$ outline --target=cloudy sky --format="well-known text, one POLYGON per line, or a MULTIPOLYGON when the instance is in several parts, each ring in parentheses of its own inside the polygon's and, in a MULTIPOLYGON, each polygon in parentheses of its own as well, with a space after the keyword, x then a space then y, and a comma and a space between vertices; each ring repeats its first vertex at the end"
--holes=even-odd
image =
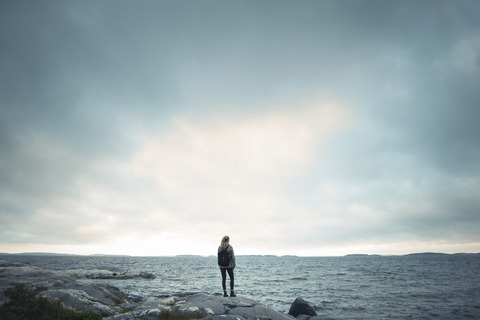
POLYGON ((480 2, 474 0, 440 1, 124 1, 25 1, 5 0, 0 5, 0 252, 59 252, 83 254, 97 253, 138 255, 215 254, 222 235, 230 235, 236 254, 342 255, 349 253, 399 254, 428 251, 480 253, 480 2))

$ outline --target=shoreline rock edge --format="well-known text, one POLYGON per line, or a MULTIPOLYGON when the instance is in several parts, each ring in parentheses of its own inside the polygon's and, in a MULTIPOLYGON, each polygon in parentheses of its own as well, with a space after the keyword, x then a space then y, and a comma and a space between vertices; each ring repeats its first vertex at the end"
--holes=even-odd
MULTIPOLYGON (((65 307, 78 311, 93 311, 99 314, 106 320, 158 320, 158 315, 166 311, 174 313, 198 313, 204 316, 203 320, 248 320, 252 319, 277 320, 295 320, 294 316, 282 313, 257 301, 242 297, 224 297, 220 294, 211 294, 198 292, 192 293, 174 294, 157 298, 147 298, 127 295, 115 286, 103 283, 93 283, 89 284, 81 283, 80 279, 105 279, 105 277, 115 277, 114 272, 107 270, 54 270, 0 260, 0 304, 6 303, 6 299, 3 293, 5 289, 21 284, 34 288, 42 287, 43 289, 38 295, 52 300, 59 299, 65 307)), ((135 270, 128 270, 120 276, 134 278, 154 278, 154 275, 135 270)), ((310 320, 320 320, 318 316, 313 316, 310 320)), ((307 320, 308 318, 302 316, 302 320, 307 320)))

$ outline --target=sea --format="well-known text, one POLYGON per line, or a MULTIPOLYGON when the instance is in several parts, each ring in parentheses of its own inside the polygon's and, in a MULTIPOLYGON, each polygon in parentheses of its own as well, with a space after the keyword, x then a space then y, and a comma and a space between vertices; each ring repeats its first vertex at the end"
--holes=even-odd
MULTIPOLYGON (((367 256, 357 255, 338 257, 254 256, 236 256, 235 294, 255 300, 286 314, 295 299, 301 297, 312 305, 319 316, 325 319, 480 319, 480 254, 416 254, 401 256, 367 256)), ((179 293, 204 292, 213 294, 221 292, 221 276, 215 256, 138 257, 124 256, 59 256, 37 255, 1 255, 0 259, 18 262, 53 269, 106 269, 116 272, 134 269, 155 274, 155 279, 84 279, 85 282, 106 282, 119 288, 131 296, 137 295, 147 298, 157 298, 179 293)))

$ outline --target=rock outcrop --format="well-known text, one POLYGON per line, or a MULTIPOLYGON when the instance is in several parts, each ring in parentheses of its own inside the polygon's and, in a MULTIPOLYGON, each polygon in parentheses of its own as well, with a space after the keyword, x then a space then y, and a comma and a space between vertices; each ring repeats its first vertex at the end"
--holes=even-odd
POLYGON ((251 299, 239 297, 231 298, 203 293, 194 293, 183 297, 173 296, 163 299, 146 302, 129 312, 112 316, 104 319, 113 320, 121 320, 140 319, 145 320, 156 319, 161 312, 166 311, 177 313, 193 313, 200 314, 204 320, 235 320, 258 319, 287 320, 293 320, 294 318, 267 307, 251 299))
MULTIPOLYGON (((3 293, 5 289, 21 283, 33 288, 43 288, 38 295, 52 300, 57 299, 61 301, 63 305, 77 311, 89 310, 99 313, 107 320, 157 320, 159 314, 166 311, 174 313, 197 313, 205 320, 245 320, 249 319, 294 320, 294 316, 281 313, 256 301, 241 297, 224 297, 220 294, 192 293, 173 294, 159 298, 145 297, 134 295, 128 295, 115 287, 101 282, 89 284, 82 283, 80 279, 101 279, 118 277, 129 278, 152 278, 156 276, 136 270, 129 270, 117 273, 107 270, 68 270, 62 271, 45 269, 40 267, 11 263, 0 260, 0 305, 6 301, 3 293)), ((314 315, 303 311, 299 314, 314 315)), ((301 310, 307 310, 304 305, 301 310)))
MULTIPOLYGON (((61 301, 64 306, 76 310, 85 310, 97 312, 103 316, 111 316, 124 310, 119 306, 127 300, 127 296, 117 288, 107 284, 95 283, 91 285, 83 284, 77 280, 83 279, 102 278, 109 274, 114 277, 113 272, 106 270, 53 270, 42 268, 36 266, 24 265, 0 260, 0 304, 5 303, 5 298, 3 294, 4 290, 17 284, 24 284, 28 287, 35 288, 43 288, 38 295, 52 300, 57 299, 61 301)), ((145 273, 133 271, 129 271, 122 276, 128 276, 132 278, 141 277, 146 277, 145 273)), ((148 275, 148 277, 154 277, 154 275, 148 275)))

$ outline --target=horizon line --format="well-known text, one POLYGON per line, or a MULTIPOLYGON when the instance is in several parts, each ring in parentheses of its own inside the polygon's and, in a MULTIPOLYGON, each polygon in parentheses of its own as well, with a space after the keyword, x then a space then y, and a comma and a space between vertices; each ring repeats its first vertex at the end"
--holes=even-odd
MULTIPOLYGON (((375 254, 353 253, 341 255, 295 255, 287 254, 283 255, 267 254, 247 254, 235 255, 238 257, 245 257, 249 256, 258 257, 299 257, 303 258, 316 257, 358 257, 365 256, 376 257, 380 256, 384 257, 395 256, 422 255, 479 255, 480 252, 457 252, 453 253, 437 252, 410 252, 412 253, 398 254, 375 254)), ((147 255, 149 256, 141 255, 117 254, 107 254, 103 253, 87 254, 64 253, 52 252, 18 252, 14 253, 0 252, 0 255, 13 255, 50 256, 86 256, 84 257, 93 256, 130 257, 206 257, 204 258, 215 257, 215 255, 185 254, 171 255, 147 255)))

